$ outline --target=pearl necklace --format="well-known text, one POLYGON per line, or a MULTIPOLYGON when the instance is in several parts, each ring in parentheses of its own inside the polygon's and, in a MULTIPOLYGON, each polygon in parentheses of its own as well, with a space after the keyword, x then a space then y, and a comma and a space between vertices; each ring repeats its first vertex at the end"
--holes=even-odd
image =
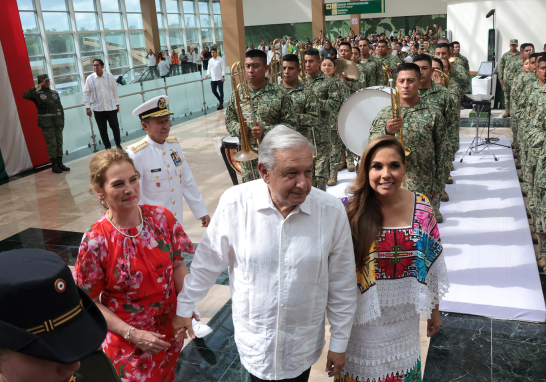
POLYGON ((123 235, 130 238, 135 238, 139 236, 142 230, 144 225, 143 223, 142 212, 139 206, 138 207, 140 215, 141 222, 140 227, 136 235, 133 236, 129 235, 126 234, 119 229, 112 221, 109 217, 107 212, 106 217, 107 219, 118 232, 123 235))

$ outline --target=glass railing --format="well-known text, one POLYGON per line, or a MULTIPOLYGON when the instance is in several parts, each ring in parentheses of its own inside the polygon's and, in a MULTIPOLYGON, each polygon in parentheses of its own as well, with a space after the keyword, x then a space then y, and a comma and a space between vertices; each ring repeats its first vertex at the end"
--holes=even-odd
MULTIPOLYGON (((132 111, 144 102, 160 95, 166 95, 170 98, 169 110, 174 113, 171 117, 171 122, 178 123, 216 110, 218 102, 211 89, 210 78, 205 81, 206 71, 181 74, 182 71, 175 72, 164 79, 151 74, 149 70, 145 68, 138 71, 128 72, 124 75, 127 85, 118 86, 120 112, 118 114, 118 118, 123 141, 136 138, 145 134, 137 117, 132 116, 132 111)), ((67 156, 66 161, 76 159, 69 154, 84 150, 79 154, 97 152, 105 144, 101 141, 94 117, 87 117, 83 93, 63 97, 62 101, 65 112, 65 128, 63 132, 63 146, 67 156)), ((226 78, 224 84, 224 106, 226 106, 231 94, 231 78, 228 67, 226 67, 226 78)), ((109 129, 109 138, 113 138, 111 130, 109 129)))

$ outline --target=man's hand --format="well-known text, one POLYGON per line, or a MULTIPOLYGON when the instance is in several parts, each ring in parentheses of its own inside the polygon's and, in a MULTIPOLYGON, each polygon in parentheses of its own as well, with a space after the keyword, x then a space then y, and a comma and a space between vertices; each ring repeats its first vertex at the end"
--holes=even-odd
POLYGON ((119 105, 116 105, 117 112, 119 112, 119 105))
POLYGON ((385 69, 386 72, 391 73, 394 71, 389 67, 386 68, 388 69, 385 69))
POLYGON ((502 81, 500 81, 500 82, 502 89, 504 86, 504 82, 502 81))
POLYGON ((438 332, 441 325, 441 319, 438 306, 432 311, 431 315, 431 319, 427 319, 427 337, 430 337, 429 338, 433 336, 438 332))
POLYGON ((340 75, 340 77, 345 83, 346 85, 347 83, 347 79, 343 76, 340 75))
POLYGON ((191 339, 195 339, 196 337, 193 331, 192 322, 192 317, 180 317, 175 314, 172 324, 175 337, 176 341, 187 338, 187 335, 189 335, 191 339))
POLYGON ((92 112, 90 108, 86 108, 86 114, 90 117, 92 116, 92 112))
POLYGON ((328 350, 327 359, 326 372, 328 372, 328 376, 333 377, 341 372, 346 363, 346 357, 345 353, 336 353, 328 350))
POLYGON ((209 224, 211 219, 209 215, 207 215, 200 218, 200 219, 202 223, 202 227, 208 227, 209 224))
POLYGON ((39 84, 35 86, 36 90, 38 90, 42 87, 43 83, 42 81, 41 83, 37 83, 39 84))
POLYGON ((430 196, 431 194, 431 198, 430 202, 432 203, 433 200, 436 199, 436 198, 440 193, 436 191, 431 191, 430 196))
POLYGON ((263 129, 262 125, 257 122, 256 122, 254 127, 251 130, 252 137, 256 139, 261 139, 263 136, 263 129))
POLYGON ((389 134, 393 135, 397 133, 400 128, 402 128, 404 123, 402 118, 392 119, 392 118, 387 121, 386 128, 386 132, 389 134))
POLYGON ((204 79, 205 80, 209 79, 208 78, 208 74, 207 74, 204 79))
POLYGON ((225 79, 223 76, 221 79, 221 82, 224 82, 225 80, 225 79))

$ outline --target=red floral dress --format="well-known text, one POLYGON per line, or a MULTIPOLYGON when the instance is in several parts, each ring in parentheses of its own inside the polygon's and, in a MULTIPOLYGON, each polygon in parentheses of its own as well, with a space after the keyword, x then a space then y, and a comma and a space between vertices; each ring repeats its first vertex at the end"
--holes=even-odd
MULTIPOLYGON (((142 205, 143 229, 138 237, 130 238, 118 233, 104 215, 86 232, 81 243, 74 272, 76 283, 93 299, 102 293, 101 302, 121 319, 137 329, 144 330, 166 335, 165 341, 170 342, 171 346, 155 355, 144 352, 134 344, 125 340, 122 336, 109 331, 103 344, 104 350, 110 358, 123 381, 165 382, 174 380, 177 361, 183 342, 175 342, 172 326, 172 320, 176 311, 176 293, 173 275, 173 269, 183 261, 183 252, 193 253, 193 246, 180 224, 169 210, 159 206, 142 205)), ((122 231, 129 235, 137 235, 137 227, 122 231)))

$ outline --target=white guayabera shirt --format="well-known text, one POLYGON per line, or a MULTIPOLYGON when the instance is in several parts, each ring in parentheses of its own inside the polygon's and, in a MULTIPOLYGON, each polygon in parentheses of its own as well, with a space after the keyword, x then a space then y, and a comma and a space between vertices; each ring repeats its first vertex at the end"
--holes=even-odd
POLYGON ((284 219, 272 202, 267 185, 260 179, 227 189, 224 193, 208 228, 200 242, 191 266, 191 273, 186 276, 183 289, 178 296, 177 316, 190 317, 194 309, 194 303, 204 298, 220 273, 229 268, 235 338, 241 361, 249 372, 261 379, 274 380, 293 378, 301 374, 318 361, 325 343, 325 311, 331 326, 330 351, 345 353, 356 308, 357 286, 352 239, 345 209, 340 200, 313 187, 305 202, 298 206, 284 219))

